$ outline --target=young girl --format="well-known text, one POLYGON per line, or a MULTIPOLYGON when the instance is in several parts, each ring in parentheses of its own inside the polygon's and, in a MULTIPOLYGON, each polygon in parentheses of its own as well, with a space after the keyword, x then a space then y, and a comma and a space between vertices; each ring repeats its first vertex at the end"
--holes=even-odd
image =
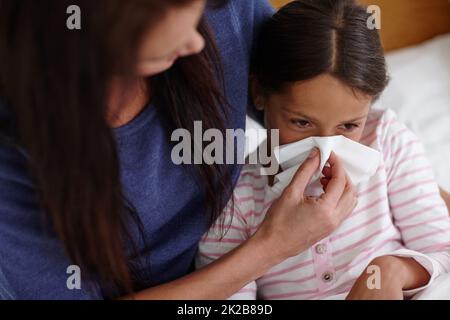
MULTIPOLYGON (((368 181, 358 185, 358 206, 335 232, 306 251, 281 263, 234 295, 231 299, 328 299, 332 298, 365 299, 400 299, 414 295, 430 285, 435 278, 450 271, 450 219, 422 146, 414 134, 398 121, 392 111, 371 110, 371 104, 381 94, 388 82, 384 57, 377 30, 368 29, 367 22, 369 16, 364 8, 345 0, 303 0, 292 2, 280 10, 264 27, 254 61, 253 76, 253 96, 256 107, 264 112, 266 129, 280 129, 280 144, 288 144, 313 136, 332 136, 341 135, 379 151, 384 156, 376 174, 368 181)), ((276 199, 270 185, 271 177, 261 176, 259 165, 247 165, 243 169, 232 199, 218 220, 201 242, 197 262, 199 268, 232 250, 256 231, 276 199)), ((325 168, 321 182, 326 190, 330 175, 329 168, 325 168)))

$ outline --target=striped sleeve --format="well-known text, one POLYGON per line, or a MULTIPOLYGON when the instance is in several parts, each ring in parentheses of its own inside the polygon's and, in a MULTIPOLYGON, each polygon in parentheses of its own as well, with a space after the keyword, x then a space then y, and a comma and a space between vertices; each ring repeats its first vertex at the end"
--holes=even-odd
MULTIPOLYGON (((226 206, 221 215, 207 233, 203 237, 199 245, 199 249, 196 260, 196 267, 200 268, 210 263, 231 251, 247 240, 249 236, 248 222, 239 208, 238 201, 234 196, 226 206)), ((231 297, 228 300, 256 300, 256 283, 253 281, 231 297)))
MULTIPOLYGON (((396 226, 400 231, 406 248, 392 253, 392 255, 414 258, 418 262, 430 273, 431 279, 428 285, 432 283, 435 278, 442 274, 450 272, 450 219, 448 210, 439 192, 439 188, 435 180, 432 168, 428 160, 422 143, 407 127, 399 122, 392 111, 388 111, 385 115, 392 124, 381 135, 381 139, 388 182, 388 193, 391 212, 396 226)), ((426 288, 428 286, 405 292, 406 295, 412 295, 426 288)))

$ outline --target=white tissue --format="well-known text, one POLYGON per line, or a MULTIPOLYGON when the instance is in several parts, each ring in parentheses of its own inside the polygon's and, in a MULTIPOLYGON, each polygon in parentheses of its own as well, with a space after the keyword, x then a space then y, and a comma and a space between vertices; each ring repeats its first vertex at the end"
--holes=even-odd
POLYGON ((369 180, 376 172, 381 160, 381 153, 373 149, 342 136, 334 136, 332 137, 312 137, 287 145, 276 147, 274 152, 277 161, 283 171, 279 174, 275 176, 274 183, 272 190, 279 195, 290 182, 302 163, 305 161, 314 147, 320 149, 320 165, 318 170, 313 176, 306 192, 310 196, 319 196, 323 191, 320 182, 322 175, 322 171, 329 159, 332 151, 339 157, 343 164, 344 168, 354 185, 369 180))

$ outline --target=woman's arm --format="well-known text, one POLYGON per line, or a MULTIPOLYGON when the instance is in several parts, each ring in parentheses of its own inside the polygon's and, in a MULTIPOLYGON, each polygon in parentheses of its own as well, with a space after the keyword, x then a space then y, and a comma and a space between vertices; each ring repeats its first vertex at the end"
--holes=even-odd
POLYGON ((273 266, 281 262, 284 259, 276 254, 272 255, 270 253, 279 251, 272 247, 271 241, 267 241, 261 234, 256 235, 226 255, 201 269, 186 276, 178 280, 152 288, 148 289, 127 297, 127 299, 148 300, 204 300, 208 299, 215 300, 222 300, 226 299, 238 291, 248 283, 263 275, 268 270, 273 266))
POLYGON ((441 195, 445 202, 448 209, 450 215, 450 194, 445 191, 444 189, 440 188, 440 191, 441 195))
POLYGON ((356 190, 347 179, 342 165, 338 158, 333 154, 329 161, 332 173, 330 181, 323 196, 319 198, 305 198, 303 194, 312 176, 319 166, 319 156, 316 149, 310 159, 303 164, 280 198, 276 200, 267 214, 266 218, 259 230, 248 240, 235 249, 209 265, 178 280, 139 292, 124 298, 128 299, 168 299, 172 300, 213 299, 217 300, 226 299, 248 284, 261 276, 278 263, 305 250, 334 231, 353 209, 356 205, 356 190))

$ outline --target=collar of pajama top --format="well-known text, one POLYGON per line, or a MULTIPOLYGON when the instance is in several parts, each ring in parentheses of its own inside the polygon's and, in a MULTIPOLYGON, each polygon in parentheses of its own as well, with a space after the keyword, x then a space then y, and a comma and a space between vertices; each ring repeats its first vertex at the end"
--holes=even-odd
MULTIPOLYGON (((450 219, 445 205, 439 194, 439 190, 434 178, 432 168, 427 160, 422 144, 414 134, 398 121, 393 111, 372 110, 366 125, 361 143, 380 151, 384 158, 375 175, 368 181, 358 185, 358 206, 336 231, 301 254, 291 258, 274 267, 258 280, 249 284, 230 299, 323 299, 344 298, 356 280, 375 257, 387 255, 412 257, 427 269, 431 276, 430 282, 427 286, 406 292, 405 296, 411 296, 429 286, 435 277, 450 271, 450 219)), ((268 185, 266 177, 260 175, 260 165, 246 165, 243 170, 234 193, 234 208, 230 201, 222 216, 203 238, 197 259, 197 266, 201 267, 226 253, 247 239, 257 230, 276 196, 268 185), (220 225, 230 226, 225 236, 221 239, 220 225)))

